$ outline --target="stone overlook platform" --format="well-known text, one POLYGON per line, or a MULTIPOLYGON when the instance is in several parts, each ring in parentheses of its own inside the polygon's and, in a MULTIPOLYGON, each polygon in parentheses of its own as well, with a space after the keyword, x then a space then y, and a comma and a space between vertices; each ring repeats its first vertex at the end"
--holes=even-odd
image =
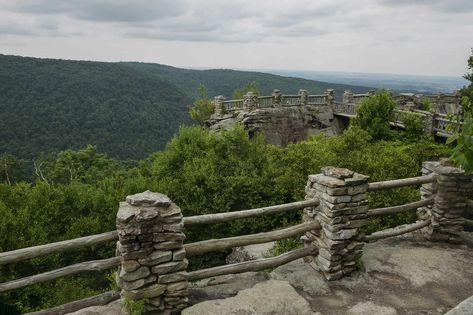
MULTIPOLYGON (((251 134, 262 133, 267 143, 281 146, 285 146, 289 143, 307 139, 311 136, 322 133, 329 135, 342 133, 347 127, 351 118, 355 117, 358 104, 371 94, 355 94, 350 91, 345 91, 340 103, 337 101, 334 90, 330 89, 323 94, 317 95, 311 95, 305 90, 299 90, 298 95, 284 95, 278 90, 274 90, 271 96, 255 96, 250 92, 245 95, 243 99, 227 100, 221 95, 214 98, 215 111, 205 125, 212 130, 229 129, 236 124, 242 125, 251 134)), ((410 113, 421 116, 424 123, 424 133, 434 138, 446 138, 449 134, 446 129, 448 113, 458 113, 460 109, 460 93, 449 94, 421 95, 409 93, 402 93, 393 97, 397 105, 395 112, 395 117, 391 124, 398 128, 404 128, 403 121, 403 115, 410 113), (425 102, 431 103, 429 111, 423 110, 425 102)))

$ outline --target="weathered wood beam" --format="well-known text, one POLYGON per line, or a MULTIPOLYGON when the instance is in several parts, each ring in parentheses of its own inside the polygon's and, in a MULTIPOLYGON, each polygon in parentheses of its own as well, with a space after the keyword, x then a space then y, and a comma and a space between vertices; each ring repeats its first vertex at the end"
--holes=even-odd
POLYGON ((415 185, 419 185, 427 183, 431 183, 435 181, 435 175, 433 174, 426 175, 417 177, 400 179, 387 181, 368 183, 368 191, 375 191, 385 189, 397 188, 407 186, 415 185))
POLYGON ((0 253, 0 265, 17 262, 37 257, 69 250, 77 249, 82 247, 94 245, 114 240, 118 238, 117 231, 113 231, 105 233, 89 236, 42 245, 20 249, 12 251, 0 253))
POLYGON ((75 301, 55 307, 49 309, 33 312, 27 313, 24 315, 61 315, 77 311, 88 307, 95 306, 100 306, 105 305, 120 298, 120 292, 114 291, 109 291, 104 293, 91 297, 75 301))
POLYGON ((435 203, 434 202, 434 198, 432 197, 427 199, 410 203, 402 205, 395 206, 382 208, 377 208, 368 210, 368 216, 372 216, 388 214, 392 214, 396 213, 403 212, 421 207, 435 203))
POLYGON ((456 236, 462 240, 466 245, 473 247, 473 233, 464 231, 454 231, 447 229, 442 229, 442 231, 456 236))
POLYGON ((19 279, 4 283, 0 283, 0 293, 4 292, 29 286, 34 284, 41 283, 47 281, 74 274, 86 271, 99 271, 111 268, 120 265, 120 257, 113 257, 108 259, 99 260, 84 262, 72 265, 51 271, 19 279))
POLYGON ((218 251, 240 246, 255 244, 266 243, 271 241, 275 241, 299 235, 311 230, 315 230, 320 229, 320 224, 316 221, 312 221, 287 228, 279 230, 267 232, 220 239, 213 239, 183 245, 186 250, 186 255, 189 256, 197 255, 213 251, 218 251))
POLYGON ((412 224, 407 224, 395 227, 395 228, 388 229, 373 233, 374 234, 367 235, 358 239, 361 241, 369 242, 400 235, 414 231, 430 225, 431 221, 429 220, 424 221, 418 221, 412 224))
POLYGON ((258 271, 270 268, 274 268, 292 261, 311 255, 317 255, 317 248, 311 244, 310 246, 294 250, 275 257, 258 259, 256 260, 221 266, 199 270, 187 273, 186 277, 188 281, 194 281, 212 277, 221 275, 241 273, 251 271, 258 271))
POLYGON ((246 218, 264 215, 274 214, 283 212, 288 211, 302 209, 308 207, 313 207, 318 206, 320 200, 316 199, 309 200, 301 201, 285 204, 265 207, 248 210, 244 210, 221 213, 203 215, 186 217, 183 220, 185 226, 188 226, 202 224, 209 224, 225 222, 246 218))

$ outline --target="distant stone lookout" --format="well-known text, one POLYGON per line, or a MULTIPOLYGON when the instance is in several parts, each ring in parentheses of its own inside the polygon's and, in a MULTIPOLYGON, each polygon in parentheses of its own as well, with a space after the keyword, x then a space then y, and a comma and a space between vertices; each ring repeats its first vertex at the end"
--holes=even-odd
MULTIPOLYGON (((357 106, 364 98, 369 97, 371 93, 363 94, 355 94, 350 91, 344 91, 341 103, 337 101, 334 89, 328 89, 324 94, 312 95, 306 90, 301 89, 297 95, 286 95, 276 88, 270 96, 257 96, 250 92, 244 95, 243 99, 227 100, 221 95, 214 98, 215 111, 206 124, 210 130, 228 129, 236 124, 240 124, 252 135, 256 133, 262 133, 267 143, 284 146, 292 142, 308 139, 310 136, 323 133, 329 135, 342 133, 347 127, 351 118, 356 117, 357 106)), ((424 125, 424 133, 433 138, 445 138, 449 136, 446 127, 448 122, 447 115, 451 113, 458 113, 460 109, 460 94, 456 92, 452 94, 439 93, 434 95, 425 95, 409 93, 402 93, 393 97, 397 105, 395 112, 395 120, 390 124, 399 128, 404 128, 401 118, 404 113, 414 113, 423 117, 424 125), (422 103, 427 99, 431 104, 431 111, 422 110, 422 103)))

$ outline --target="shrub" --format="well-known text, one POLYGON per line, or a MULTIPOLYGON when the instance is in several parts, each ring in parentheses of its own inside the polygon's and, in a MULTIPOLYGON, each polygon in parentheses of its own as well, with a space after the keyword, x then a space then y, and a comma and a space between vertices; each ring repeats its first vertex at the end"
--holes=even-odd
POLYGON ((393 111, 396 104, 387 90, 376 91, 375 94, 363 99, 357 107, 357 117, 353 120, 353 124, 363 129, 367 130, 371 137, 375 140, 389 139, 391 137, 390 122, 393 118, 393 111))

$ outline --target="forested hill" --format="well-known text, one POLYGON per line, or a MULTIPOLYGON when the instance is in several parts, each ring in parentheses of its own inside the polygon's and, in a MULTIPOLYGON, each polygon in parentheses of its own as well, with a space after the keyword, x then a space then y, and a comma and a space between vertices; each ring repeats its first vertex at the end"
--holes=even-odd
POLYGON ((24 159, 36 158, 41 152, 81 148, 88 144, 96 144, 99 150, 119 159, 138 159, 164 147, 181 124, 191 124, 187 111, 196 94, 199 83, 207 87, 209 97, 219 94, 230 96, 234 90, 252 81, 256 81, 264 93, 269 93, 274 88, 279 88, 285 93, 296 93, 299 88, 304 88, 313 93, 321 93, 327 88, 335 88, 338 94, 349 88, 357 92, 364 92, 369 88, 333 84, 261 73, 229 70, 186 70, 157 64, 135 63, 112 63, 45 59, 0 55, 0 154, 8 153, 24 159))

